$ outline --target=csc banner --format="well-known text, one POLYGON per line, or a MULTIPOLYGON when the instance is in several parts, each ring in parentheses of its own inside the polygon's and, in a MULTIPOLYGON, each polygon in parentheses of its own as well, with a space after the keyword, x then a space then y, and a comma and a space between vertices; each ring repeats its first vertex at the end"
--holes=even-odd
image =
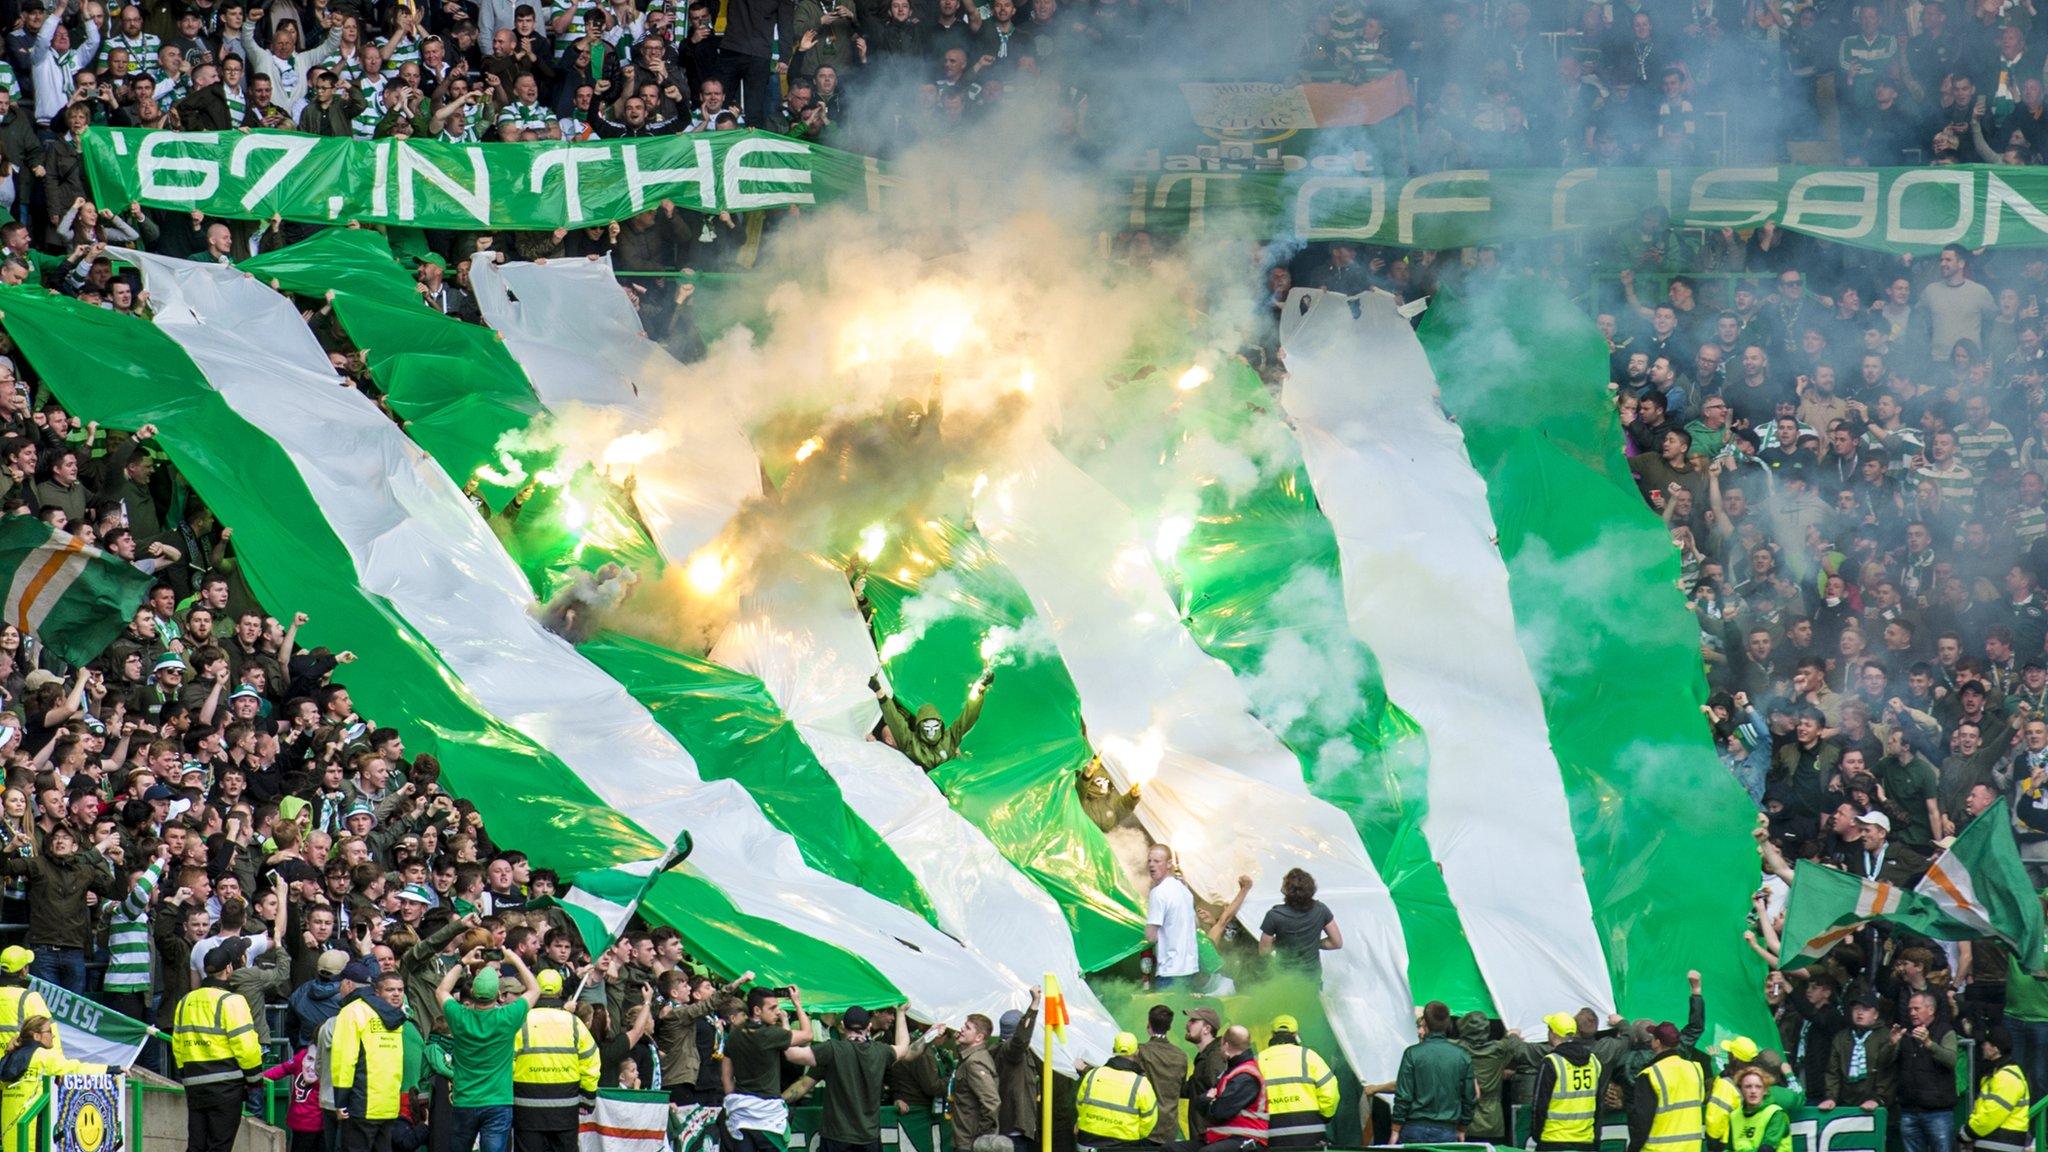
POLYGON ((134 1065, 148 1038, 149 1028, 94 1001, 42 980, 31 977, 31 986, 42 996, 61 1032, 67 1055, 79 1061, 107 1064, 119 1070, 134 1065))
POLYGON ((878 194, 879 168, 873 160, 754 130, 578 142, 461 144, 391 139, 363 141, 275 131, 185 133, 96 127, 84 135, 83 149, 96 203, 124 207, 130 203, 237 219, 283 218, 312 224, 367 223, 458 230, 544 230, 610 223, 659 206, 665 200, 694 211, 738 212, 797 207, 878 194))

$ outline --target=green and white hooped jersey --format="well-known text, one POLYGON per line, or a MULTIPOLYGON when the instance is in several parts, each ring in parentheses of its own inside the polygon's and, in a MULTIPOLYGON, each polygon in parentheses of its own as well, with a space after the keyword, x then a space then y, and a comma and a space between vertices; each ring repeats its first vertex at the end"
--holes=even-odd
POLYGON ((374 104, 366 105, 364 109, 354 116, 351 121, 351 133, 357 140, 367 140, 373 137, 378 126, 387 112, 382 108, 381 100, 374 104))
POLYGON ((543 132, 558 120, 553 113, 539 104, 514 101, 501 109, 494 122, 500 126, 510 123, 521 129, 543 132))
POLYGON ((598 10, 599 6, 590 0, 572 0, 571 4, 553 3, 549 4, 542 22, 543 30, 551 29, 556 16, 566 10, 574 13, 566 30, 561 34, 553 34, 552 39, 555 51, 559 53, 568 47, 585 34, 588 14, 598 10))
POLYGON ((420 48, 418 39, 399 40, 395 37, 387 37, 378 41, 385 65, 386 74, 394 72, 401 65, 408 62, 416 63, 420 62, 420 48))
POLYGON ((145 31, 133 39, 116 34, 105 37, 100 46, 97 65, 104 68, 110 58, 111 52, 116 49, 127 49, 131 63, 137 70, 155 66, 162 44, 160 38, 145 31))

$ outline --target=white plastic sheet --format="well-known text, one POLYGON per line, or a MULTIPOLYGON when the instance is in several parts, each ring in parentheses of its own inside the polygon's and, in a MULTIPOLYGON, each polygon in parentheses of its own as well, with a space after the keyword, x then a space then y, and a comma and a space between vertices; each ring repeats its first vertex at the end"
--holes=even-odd
POLYGON ((447 475, 359 392, 342 386, 289 301, 235 269, 120 250, 118 255, 142 268, 162 328, 181 345, 236 412, 283 447, 352 557, 363 589, 386 600, 435 649, 480 705, 560 758, 598 796, 664 844, 688 828, 696 844, 688 866, 721 889, 743 913, 783 924, 869 960, 924 1018, 952 1021, 1022 997, 1020 984, 917 916, 805 865, 792 838, 771 825, 746 790, 732 781, 705 782, 687 752, 612 680, 536 622, 525 580, 447 475))
POLYGON ((1253 717, 1248 700, 1229 670, 1200 650, 1184 626, 1151 557, 1153 532, 1109 491, 1041 440, 1021 451, 1019 472, 990 486, 976 503, 975 520, 1050 627, 1079 695, 1090 738, 1118 786, 1144 785, 1136 814, 1155 840, 1173 845, 1189 885, 1206 900, 1222 903, 1235 891, 1240 873, 1255 879, 1242 918, 1255 932, 1265 909, 1278 901, 1282 874, 1296 866, 1312 871, 1345 936, 1345 948, 1324 954, 1323 1002, 1349 1062, 1367 1080, 1391 1079, 1402 1049, 1414 1041, 1406 948, 1392 900, 1349 816, 1308 793, 1297 757, 1253 717))
MULTIPOLYGON (((843 575, 802 557, 782 556, 777 570, 754 573, 761 590, 746 597, 739 616, 710 655, 715 662, 757 676, 840 791, 850 808, 880 835, 929 897, 941 928, 1023 985, 1052 971, 1069 991, 1072 1051, 1097 1063, 1107 1059, 1115 1026, 1082 981, 1070 934, 1057 904, 1018 870, 902 755, 865 737, 880 717, 867 683, 879 663, 843 575)), ((637 318, 617 289, 608 260, 502 264, 471 273, 485 318, 505 334, 509 348, 551 410, 575 405, 621 415, 624 428, 650 428, 655 414, 683 406, 675 393, 692 387, 688 371, 655 349, 662 370, 637 375, 629 358, 591 355, 593 337, 622 348, 641 338, 637 318)), ((758 483, 758 460, 728 404, 687 419, 660 422, 676 458, 694 462, 692 481, 731 501, 727 520, 758 483)), ((723 526, 708 523, 716 494, 688 501, 707 513, 703 525, 668 524, 656 530, 656 542, 670 563, 679 563, 723 526)))
POLYGON ((1289 376, 1281 399, 1295 426, 1318 501, 1338 540, 1347 613, 1353 634, 1374 651, 1389 697, 1420 724, 1429 745, 1427 836, 1498 1009, 1509 1026, 1540 1037, 1543 1015, 1586 1006, 1609 1012, 1614 995, 1584 882, 1559 766, 1551 750, 1543 704, 1517 632, 1483 480, 1469 463, 1462 436, 1440 409, 1436 382, 1423 349, 1390 297, 1373 293, 1357 298, 1357 317, 1344 297, 1297 291, 1289 300, 1282 323, 1289 376))
POLYGON ((840 788, 847 804, 879 834, 921 884, 943 928, 995 963, 1007 963, 1019 979, 1033 983, 1052 972, 1066 993, 1072 1024, 1060 1066, 1069 1068, 1074 1055, 1098 1064, 1108 1059, 1116 1024, 1083 980, 1067 923, 1056 902, 1006 859, 974 825, 959 815, 919 768, 895 750, 865 737, 880 717, 866 680, 880 667, 871 638, 841 573, 798 559, 760 592, 747 597, 740 616, 711 653, 713 661, 756 675, 840 788))
POLYGON ((501 334, 542 401, 559 415, 573 420, 579 407, 615 415, 606 425, 618 433, 655 433, 661 440, 655 464, 635 469, 634 501, 670 561, 681 564, 720 533, 743 502, 761 490, 755 454, 732 415, 730 398, 714 388, 693 388, 686 369, 642 331, 637 312, 616 281, 610 257, 496 265, 481 259, 472 263, 471 281, 482 317, 501 334))

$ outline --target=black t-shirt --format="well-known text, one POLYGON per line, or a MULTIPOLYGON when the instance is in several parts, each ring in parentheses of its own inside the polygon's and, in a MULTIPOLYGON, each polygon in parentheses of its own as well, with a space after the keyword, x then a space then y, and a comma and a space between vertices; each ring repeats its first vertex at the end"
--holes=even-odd
POLYGON ((1287 967, 1321 970, 1320 945, 1325 928, 1334 921, 1334 916, 1322 902, 1314 901, 1308 909, 1300 910, 1281 903, 1269 909, 1261 923, 1261 934, 1275 937, 1274 956, 1287 967))
POLYGON ((885 1076, 895 1057, 892 1047, 879 1041, 836 1038, 814 1043, 812 1050, 826 1087, 821 1134, 827 1139, 854 1145, 874 1144, 880 1140, 879 1113, 885 1076))
POLYGON ((699 1071, 695 1085, 699 1091, 715 1091, 721 1086, 721 1076, 717 1051, 719 1024, 714 1016, 705 1016, 696 1021, 695 1041, 697 1046, 699 1059, 699 1071))
POLYGON ((782 1090, 781 1075, 782 1052, 790 1046, 792 1034, 789 1029, 749 1020, 728 1031, 724 1053, 732 1065, 734 1091, 762 1096, 778 1096, 782 1090))

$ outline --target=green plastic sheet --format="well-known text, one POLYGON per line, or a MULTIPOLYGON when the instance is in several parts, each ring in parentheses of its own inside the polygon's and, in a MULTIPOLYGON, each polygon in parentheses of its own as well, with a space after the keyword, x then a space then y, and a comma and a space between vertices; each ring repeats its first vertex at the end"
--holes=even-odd
MULTIPOLYGON (((931 776, 961 815, 981 830, 1003 855, 1053 896, 1069 920, 1081 969, 1097 972, 1144 948, 1142 901, 1133 893, 1105 836, 1082 808, 1075 782, 1092 759, 1074 687, 1056 653, 1026 651, 1014 665, 1003 666, 987 694, 979 721, 962 744, 962 756, 939 767, 931 776)), ((926 627, 918 640, 883 664, 898 700, 912 711, 925 702, 937 706, 950 722, 964 705, 968 688, 984 667, 980 644, 994 626, 1031 630, 1033 613, 1027 598, 975 533, 945 522, 928 521, 908 537, 897 536, 897 548, 918 551, 936 564, 898 577, 871 576, 866 589, 875 609, 875 632, 884 641, 905 628, 904 603, 941 571, 951 592, 951 612, 926 627)))
POLYGON ((1617 417, 1608 398, 1606 346, 1588 318, 1562 301, 1534 291, 1483 301, 1435 300, 1420 329, 1447 408, 1463 429, 1472 461, 1486 481, 1520 636, 1545 702, 1552 743, 1563 773, 1586 880, 1621 1013, 1632 1017, 1671 1018, 1686 1004, 1685 972, 1698 968, 1715 1024, 1755 1037, 1773 1034, 1759 995, 1764 968, 1741 938, 1760 870, 1750 838, 1756 809, 1716 756, 1699 712, 1706 694, 1694 619, 1677 591, 1678 557, 1661 522, 1644 506, 1624 464, 1617 417))

